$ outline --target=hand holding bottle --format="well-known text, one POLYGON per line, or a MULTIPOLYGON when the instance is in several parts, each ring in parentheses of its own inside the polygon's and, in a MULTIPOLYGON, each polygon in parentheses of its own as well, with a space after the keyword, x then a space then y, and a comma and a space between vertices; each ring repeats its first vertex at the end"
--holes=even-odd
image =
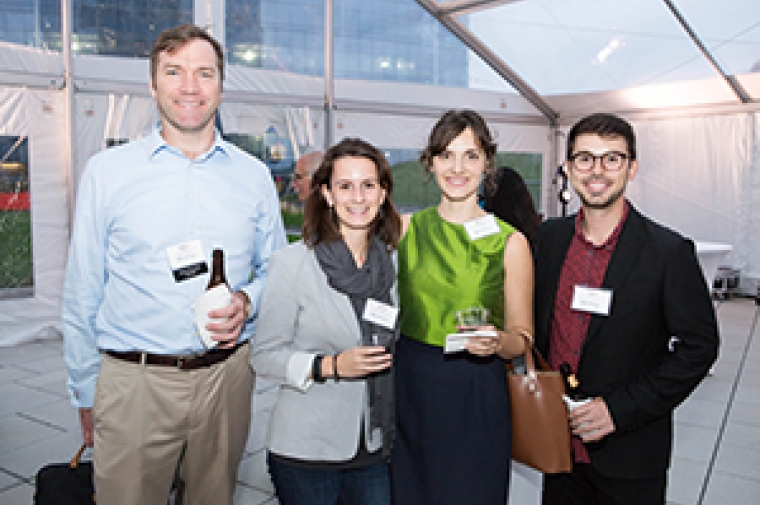
POLYGON ((569 363, 562 363, 559 368, 562 377, 565 384, 566 394, 562 396, 568 408, 568 418, 573 434, 579 437, 585 442, 593 442, 601 439, 615 430, 614 424, 606 404, 602 398, 587 398, 581 391, 581 386, 569 363))
POLYGON ((232 347, 236 344, 247 318, 246 307, 247 300, 245 300, 242 292, 237 291, 230 293, 230 302, 224 307, 212 310, 208 313, 210 322, 206 325, 206 329, 211 332, 211 339, 218 343, 221 349, 232 347))
POLYGON ((585 399, 582 404, 578 405, 569 412, 568 417, 573 435, 580 437, 585 442, 595 442, 614 432, 616 429, 610 413, 604 400, 600 397, 585 399))
POLYGON ((212 272, 205 292, 194 301, 194 307, 196 327, 199 335, 204 344, 208 348, 218 347, 227 348, 234 346, 239 336, 246 319, 245 301, 241 293, 232 293, 229 288, 224 269, 224 252, 220 249, 214 249, 213 254, 212 272))

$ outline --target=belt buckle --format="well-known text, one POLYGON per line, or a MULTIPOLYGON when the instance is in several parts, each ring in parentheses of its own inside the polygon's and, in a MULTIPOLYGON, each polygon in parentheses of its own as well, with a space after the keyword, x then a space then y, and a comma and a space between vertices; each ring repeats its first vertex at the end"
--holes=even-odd
POLYGON ((178 370, 184 371, 186 363, 190 361, 191 358, 192 360, 192 356, 178 356, 177 359, 176 366, 178 370))
POLYGON ((182 356, 178 356, 176 366, 178 370, 185 371, 191 369, 187 366, 193 361, 205 355, 205 353, 198 353, 194 354, 186 355, 182 356))

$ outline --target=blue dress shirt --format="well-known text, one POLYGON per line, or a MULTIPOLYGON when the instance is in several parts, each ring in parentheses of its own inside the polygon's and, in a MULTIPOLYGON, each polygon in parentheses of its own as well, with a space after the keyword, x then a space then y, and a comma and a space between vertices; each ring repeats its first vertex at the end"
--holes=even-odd
POLYGON ((178 355, 204 352, 204 347, 194 328, 192 303, 207 287, 209 273, 180 282, 174 280, 167 253, 167 247, 199 239, 210 270, 212 249, 221 247, 225 253, 225 271, 231 290, 244 290, 253 304, 254 314, 241 333, 239 341, 249 340, 255 329, 255 320, 271 253, 286 244, 278 197, 268 169, 264 164, 217 136, 211 148, 195 160, 190 160, 177 149, 167 145, 157 129, 148 137, 98 153, 88 163, 80 183, 63 293, 62 318, 64 338, 64 355, 69 374, 68 386, 74 407, 92 407, 102 350, 135 351, 178 355))

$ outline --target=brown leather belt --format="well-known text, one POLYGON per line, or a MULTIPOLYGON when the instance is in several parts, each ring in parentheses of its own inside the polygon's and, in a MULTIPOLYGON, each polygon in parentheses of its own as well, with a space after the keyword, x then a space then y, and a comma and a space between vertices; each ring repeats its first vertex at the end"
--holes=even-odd
POLYGON ((194 370, 209 367, 226 360, 247 342, 242 342, 229 349, 214 349, 202 354, 186 355, 182 356, 162 355, 139 352, 131 352, 105 351, 106 354, 114 358, 132 363, 139 364, 174 367, 183 370, 194 370))

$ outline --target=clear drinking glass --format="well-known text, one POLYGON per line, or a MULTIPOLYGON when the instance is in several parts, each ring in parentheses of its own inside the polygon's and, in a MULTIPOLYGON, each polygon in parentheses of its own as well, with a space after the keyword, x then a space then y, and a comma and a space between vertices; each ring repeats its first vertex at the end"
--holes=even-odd
POLYGON ((490 309, 480 306, 467 307, 469 308, 460 309, 455 312, 455 318, 457 322, 457 327, 459 332, 468 331, 473 331, 477 329, 477 327, 488 325, 488 321, 490 313, 490 309))
POLYGON ((372 345, 376 346, 380 346, 384 347, 387 353, 391 353, 392 347, 392 343, 394 336, 392 333, 388 333, 374 334, 374 332, 371 336, 372 345))

